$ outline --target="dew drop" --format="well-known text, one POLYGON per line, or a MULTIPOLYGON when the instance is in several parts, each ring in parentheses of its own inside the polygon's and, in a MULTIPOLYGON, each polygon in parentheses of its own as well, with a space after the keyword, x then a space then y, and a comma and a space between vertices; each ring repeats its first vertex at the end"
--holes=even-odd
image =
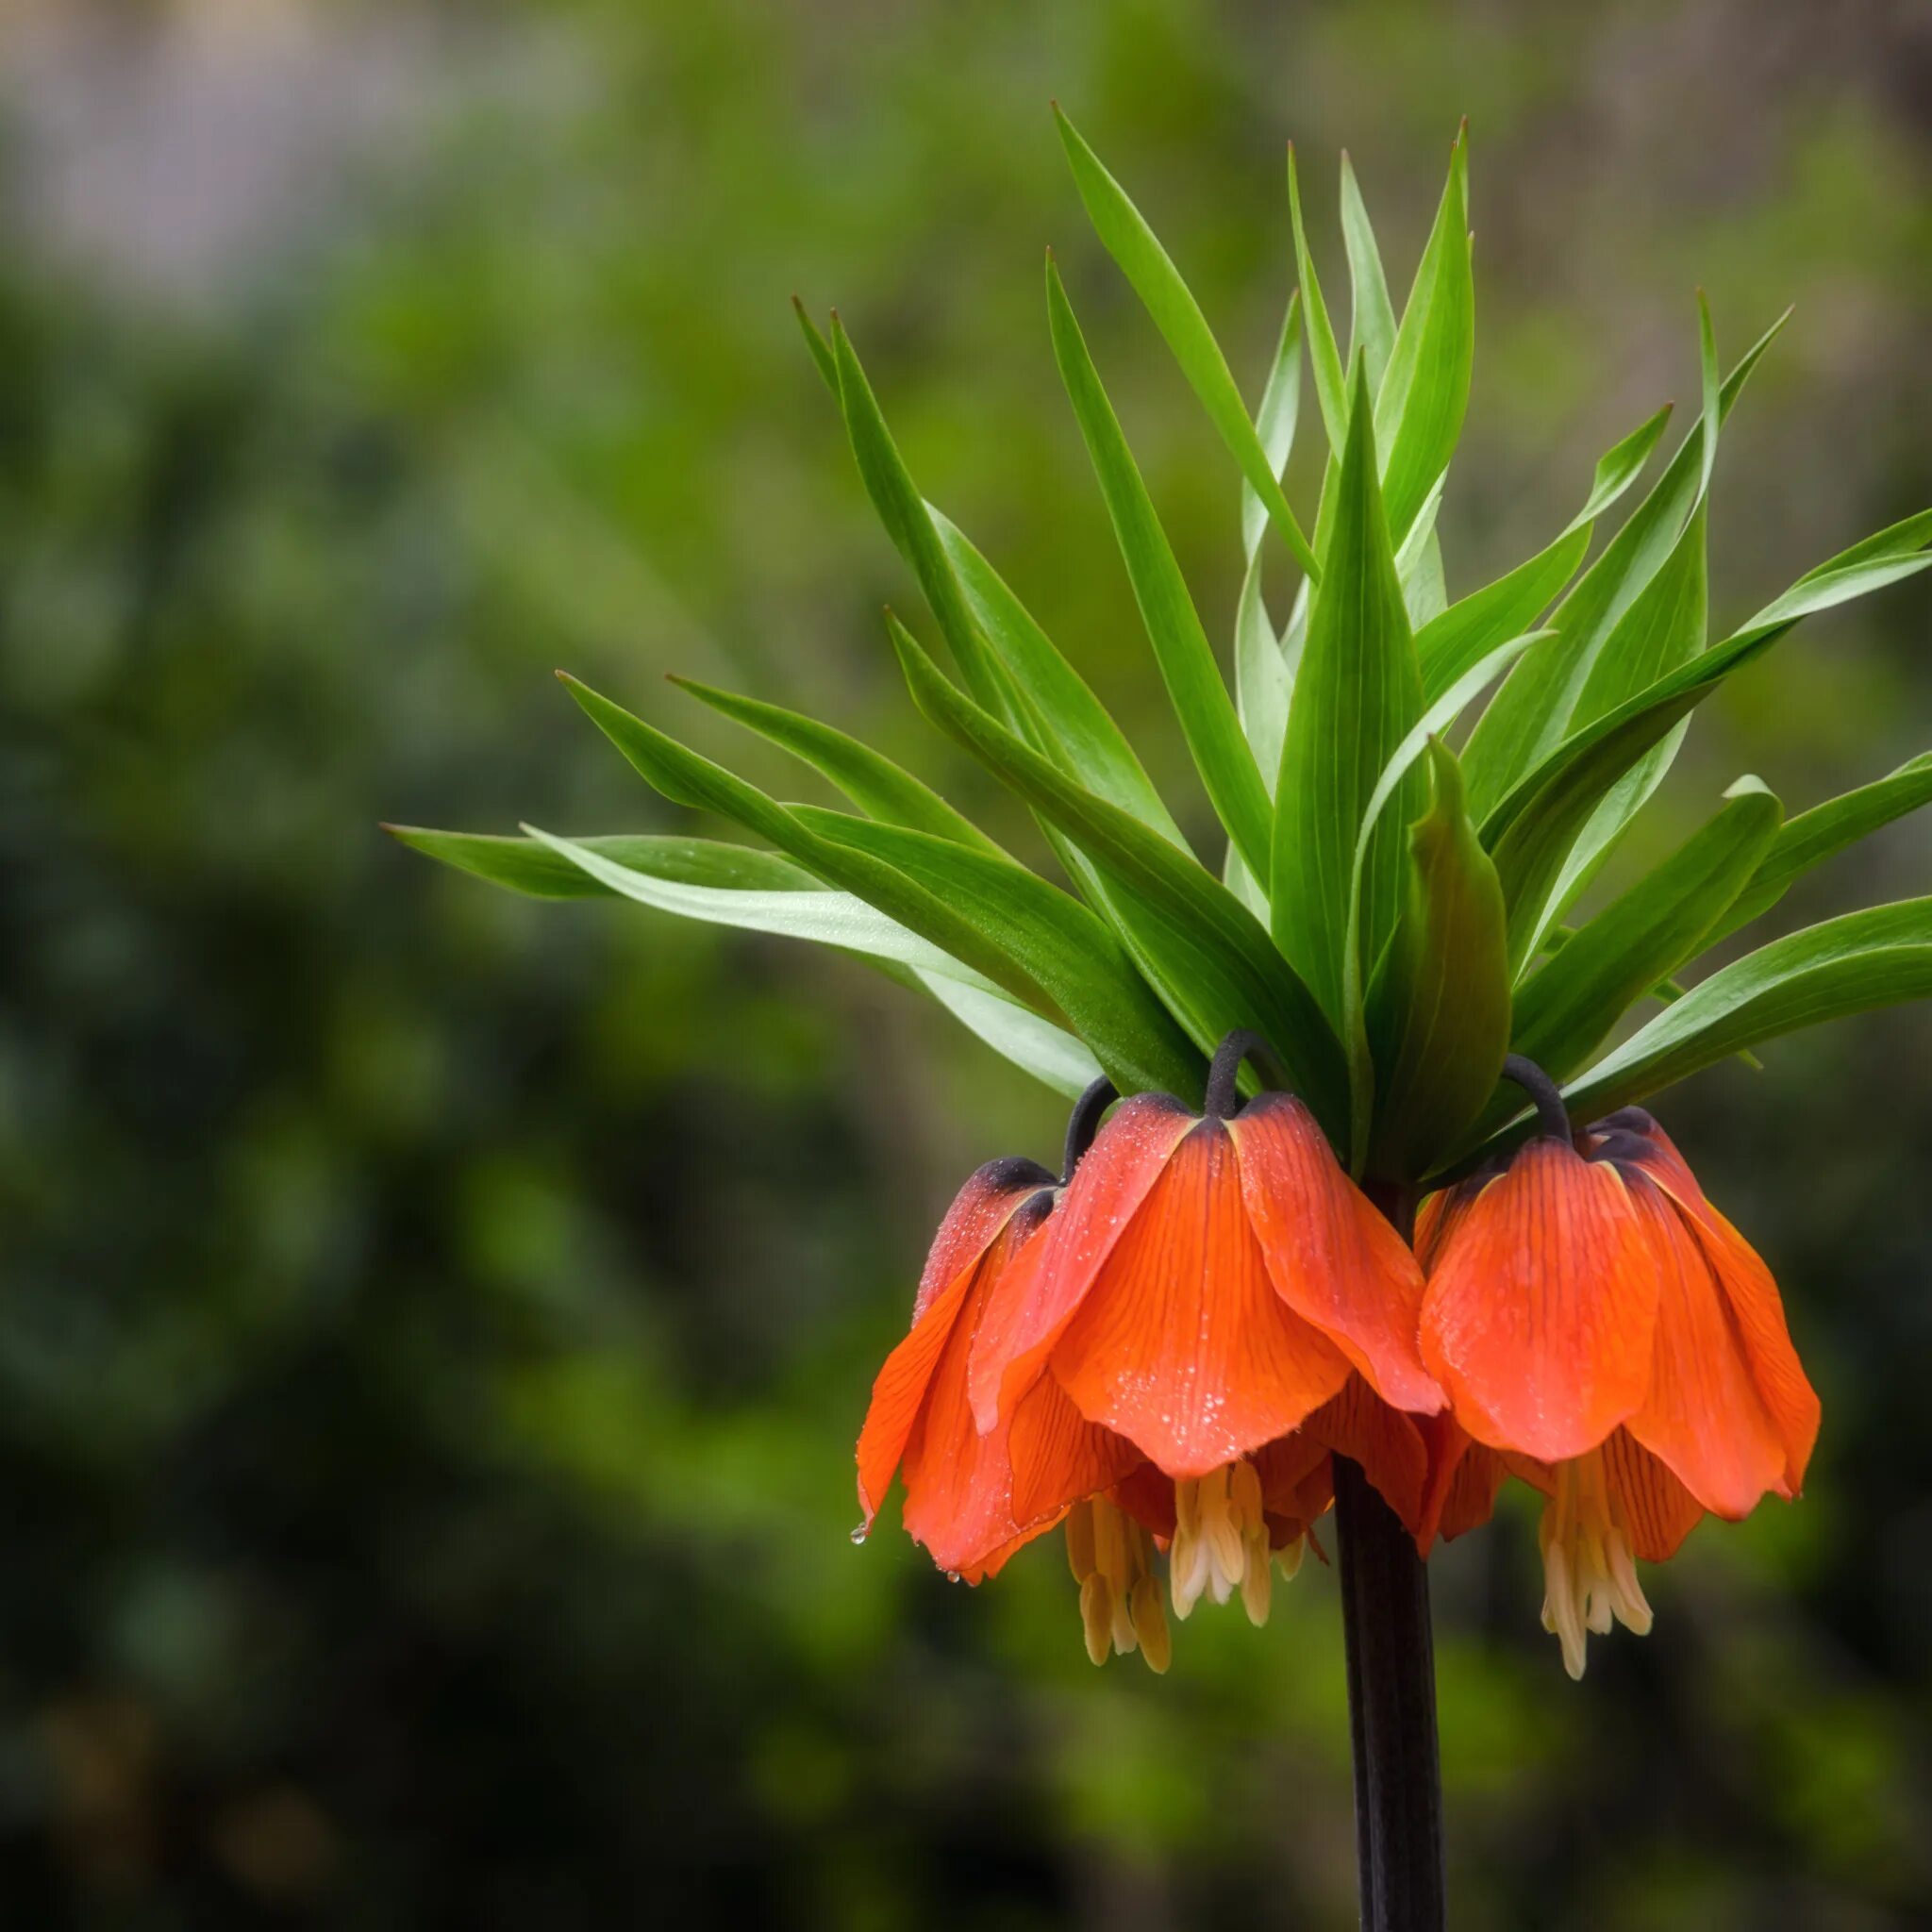
POLYGON ((850 1532, 850 1541, 855 1545, 862 1545, 867 1541, 870 1532, 870 1524, 862 1523, 850 1532))

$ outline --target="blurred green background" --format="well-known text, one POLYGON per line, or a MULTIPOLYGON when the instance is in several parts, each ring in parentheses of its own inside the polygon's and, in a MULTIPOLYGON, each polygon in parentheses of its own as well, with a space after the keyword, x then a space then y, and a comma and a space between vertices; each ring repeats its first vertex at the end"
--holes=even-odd
MULTIPOLYGON (((1043 1544, 982 1591, 948 1587, 893 1530, 855 1550, 850 1444, 940 1208, 982 1158, 1055 1152, 1060 1108, 906 993, 841 960, 615 908, 521 904, 391 847, 375 821, 609 831, 676 826, 549 681, 559 663, 794 794, 803 782, 658 681, 675 668, 806 706, 875 738, 1027 846, 1026 825, 910 714, 882 648, 878 605, 918 602, 869 513, 786 300, 841 306, 922 482, 987 548, 1120 713, 1191 825, 1201 821, 1045 340, 1040 268, 1051 242, 1212 630, 1226 634, 1237 581, 1234 472, 1082 218, 1045 111, 1059 97, 1170 241, 1254 396, 1291 281, 1280 155, 1292 135, 1324 210, 1348 143, 1404 289, 1460 113, 1473 116, 1480 333, 1473 414, 1443 519, 1452 593, 1476 586, 1568 518, 1597 453, 1672 393, 1695 407, 1694 286, 1708 288, 1727 361, 1790 300, 1798 312, 1726 432, 1714 505, 1715 622, 1732 621, 1856 536, 1932 502, 1932 11, 1899 4, 13 4, 0 37, 0 1918, 22 1928, 426 1927, 1341 1927, 1353 1924, 1353 1852, 1334 1574, 1311 1564, 1261 1634, 1208 1609, 1179 1631, 1173 1675, 1085 1663, 1065 1563, 1043 1544)), ((1812 1491, 1652 1573, 1656 1636, 1599 1641, 1576 1688, 1541 1630, 1533 1520, 1520 1508, 1435 1561, 1455 1923, 1480 1928, 1884 1928, 1932 1924, 1932 1018, 1907 1011, 1844 1025, 1704 1075, 1663 1110, 1689 1157, 1778 1272, 1827 1415, 1812 1491)), ((1657 813, 1663 840, 1749 768, 1800 808, 1932 744, 1924 580, 1807 626, 1709 708, 1657 813)), ((1926 829, 1903 824, 1817 877, 1776 923, 1932 885, 1926 829)))

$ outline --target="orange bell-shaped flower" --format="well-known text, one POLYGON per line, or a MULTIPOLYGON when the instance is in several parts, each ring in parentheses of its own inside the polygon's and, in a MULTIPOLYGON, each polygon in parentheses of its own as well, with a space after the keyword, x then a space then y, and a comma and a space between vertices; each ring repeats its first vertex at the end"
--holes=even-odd
POLYGON ((982 1432, 1009 1429, 1015 1516, 1041 1521, 1104 1488, 1158 1536, 1169 1536, 1174 1607, 1184 1616, 1204 1591, 1224 1601, 1238 1588, 1257 1622, 1265 1612, 1270 1550, 1298 1560, 1302 1532, 1332 1497, 1331 1452, 1353 1456, 1408 1524, 1420 1524, 1427 1458, 1422 1437, 1405 1412, 1436 1412, 1443 1403, 1416 1349, 1423 1274, 1406 1244, 1341 1171, 1318 1124, 1299 1099, 1274 1091, 1235 1109, 1240 1060, 1262 1042, 1237 1032, 1216 1053, 1202 1115, 1167 1095, 1141 1094, 1120 1105, 1074 1172, 1050 1222, 989 1292, 971 1355, 967 1387, 982 1432))
POLYGON ((1507 1158, 1425 1203, 1417 1242, 1429 1277, 1421 1321, 1422 1357, 1451 1400, 1454 1422, 1440 1428, 1424 1533, 1454 1534, 1486 1518, 1503 1474, 1512 1471, 1544 1491, 1545 1625, 1560 1638, 1569 1674, 1582 1675, 1588 1631, 1607 1632, 1613 1617, 1641 1634, 1652 1622, 1632 1561, 1667 1559, 1705 1513, 1741 1520, 1765 1494, 1797 1495, 1816 1435, 1820 1406, 1792 1348, 1776 1286, 1759 1257, 1705 1197, 1679 1153, 1647 1112, 1628 1108, 1574 1137, 1556 1087, 1531 1064, 1512 1058, 1507 1073, 1537 1099, 1541 1131, 1507 1158))

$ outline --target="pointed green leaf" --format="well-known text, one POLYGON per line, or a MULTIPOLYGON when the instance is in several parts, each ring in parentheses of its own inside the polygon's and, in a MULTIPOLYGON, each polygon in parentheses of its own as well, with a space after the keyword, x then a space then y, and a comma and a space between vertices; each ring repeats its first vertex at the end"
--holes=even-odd
POLYGON ((1879 828, 1932 801, 1932 752, 1909 760, 1889 775, 1802 813, 1785 824, 1734 905, 1705 941, 1710 945, 1770 910, 1806 872, 1879 828))
POLYGON ((836 359, 831 347, 811 319, 800 298, 794 294, 791 298, 791 305, 800 328, 815 365, 835 401, 840 398, 840 380, 836 359))
POLYGON ((1123 1092, 1152 1089, 1174 1091, 1191 1089, 1204 1077, 1201 1058, 1133 967, 1111 933, 1087 907, 1013 861, 916 831, 810 808, 793 808, 794 815, 810 829, 882 860, 942 900, 972 907, 974 917, 1045 991, 1123 1092))
POLYGON ((1375 441, 1386 453, 1384 481, 1387 521, 1399 544, 1432 486, 1447 466, 1458 438, 1468 400, 1474 348, 1474 292, 1467 201, 1468 137, 1466 124, 1454 147, 1447 185, 1405 310, 1375 405, 1375 441))
POLYGON ((525 835, 564 862, 575 864, 603 891, 691 920, 812 941, 961 981, 970 986, 991 991, 985 976, 847 891, 811 890, 745 891, 687 884, 623 865, 586 845, 525 825, 525 835))
POLYGON ((1782 822, 1779 801, 1755 778, 1734 787, 1722 809, 1672 856, 1586 924, 1527 980, 1517 995, 1511 1046, 1561 1082, 1586 1062, 1628 1008, 1694 954, 1769 850, 1782 822))
POLYGON ((1246 862, 1257 872, 1266 866, 1271 819, 1268 797, 1194 605, 1088 352, 1052 258, 1047 267, 1048 304, 1056 357, 1109 512, 1141 613, 1184 737, 1214 808, 1246 862))
POLYGON ((1159 990, 1196 1045, 1208 1052, 1233 1026, 1254 1026, 1270 1040, 1287 1062, 1299 1091, 1326 1126, 1338 1130, 1345 1112, 1345 1076, 1335 1038, 1303 983, 1283 964, 1252 914, 1222 885, 1137 820, 1069 780, 948 682, 904 627, 893 622, 891 633, 920 710, 1063 831, 1148 916, 1144 932, 1162 970, 1159 990))
MULTIPOLYGON (((1674 549, 1699 499, 1705 433, 1701 418, 1638 508, 1572 591, 1554 620, 1558 641, 1520 669, 1487 709, 1462 756, 1474 811, 1485 821, 1507 793, 1584 721, 1574 718, 1577 701, 1605 641, 1674 549)), ((1727 415, 1745 382, 1787 318, 1781 316, 1740 360, 1720 388, 1720 419, 1727 415)))
POLYGON ((1428 752, 1433 792, 1428 812, 1408 830, 1409 860, 1405 905, 1382 982, 1369 1007, 1377 1093, 1370 1172, 1399 1179, 1416 1179, 1457 1145, 1480 1118, 1501 1074, 1510 1027, 1510 992, 1502 890, 1468 813, 1457 760, 1433 739, 1428 752))
MULTIPOLYGON (((1349 407, 1347 381, 1335 335, 1307 243, 1301 205, 1295 149, 1291 142, 1287 155, 1288 182, 1300 296, 1307 330, 1316 395, 1331 451, 1339 455, 1347 440, 1349 407)), ((1322 544, 1319 530, 1316 547, 1319 555, 1322 544)))
MULTIPOLYGON (((1357 367, 1356 406, 1342 461, 1337 514, 1327 551, 1328 573, 1311 600, 1307 634, 1291 700, 1278 785, 1270 892, 1274 939, 1337 1025, 1342 1022, 1346 911, 1353 854, 1365 806, 1385 764, 1424 708, 1421 684, 1379 489, 1365 373, 1357 367)), ((1373 959, 1394 924, 1402 863, 1401 824, 1377 827, 1371 843, 1362 899, 1365 947, 1373 959)), ((1405 821, 1421 814, 1413 785, 1404 809, 1405 821)))
POLYGON ((862 742, 838 729, 775 705, 720 690, 675 675, 669 680, 714 709, 787 750, 816 770, 870 816, 891 824, 903 825, 996 855, 1001 848, 931 789, 862 742))
POLYGON ((1589 498, 1564 532, 1565 536, 1591 525, 1626 492, 1641 474, 1671 418, 1674 405, 1667 402, 1643 424, 1613 446, 1598 460, 1589 498))
POLYGON ((1783 938, 1721 969, 1666 1009, 1574 1085, 1567 1096, 1577 1119, 1592 1119, 1643 1098, 1740 1050, 1812 1024, 1932 993, 1932 899, 1922 898, 1848 914, 1783 938))
POLYGON ((1137 816, 1185 850, 1187 842, 1124 736, 1104 706, 980 552, 950 521, 934 509, 932 520, 976 622, 1028 702, 1030 710, 1011 721, 1018 732, 1082 784, 1137 816))
POLYGON ((937 974, 914 973, 909 978, 996 1053, 1053 1091, 1068 1098, 1078 1098, 1101 1074, 1100 1064, 1081 1041, 1033 1012, 991 991, 984 991, 937 974))
POLYGON ((1127 276, 1224 441, 1303 569, 1319 576, 1315 557, 1284 495, 1222 352, 1193 297, 1160 242, 1129 199, 1056 103, 1054 112, 1077 186, 1096 232, 1127 276))
POLYGON ((1352 349, 1363 353, 1372 392, 1379 390, 1391 358, 1396 334, 1396 321, 1372 225, 1346 149, 1341 158, 1341 207, 1342 230, 1351 283, 1352 309, 1352 349))
POLYGON ((971 908, 952 906, 876 859, 824 839, 759 790, 651 726, 574 678, 563 678, 573 697, 646 781, 673 801, 724 815, 764 838, 829 884, 850 891, 1024 1003, 1056 1021, 1062 1018, 1042 990, 973 921, 971 908))
MULTIPOLYGON (((572 841, 578 847, 625 868, 680 884, 747 891, 816 891, 818 880, 779 855, 708 840, 661 835, 594 836, 572 841)), ((382 827, 402 843, 455 869, 517 891, 548 900, 606 896, 608 890, 571 858, 530 838, 461 833, 412 826, 388 825, 382 827)))
POLYGON ((1008 686, 977 626, 923 499, 890 434, 876 400, 844 330, 835 311, 832 345, 843 415, 864 485, 893 543, 911 567, 965 680, 978 698, 1004 717, 1008 713, 1008 686))
MULTIPOLYGON (((1244 481, 1240 498, 1245 570, 1238 599, 1235 630, 1236 697, 1238 713, 1265 785, 1271 785, 1278 768, 1291 678, 1263 595, 1263 561, 1260 541, 1267 516, 1259 500, 1244 481)), ((1298 295, 1291 295, 1256 425, 1270 462, 1278 475, 1288 460, 1296 428, 1299 407, 1300 314, 1298 295)), ((1243 866, 1240 874, 1252 882, 1253 874, 1243 866)))

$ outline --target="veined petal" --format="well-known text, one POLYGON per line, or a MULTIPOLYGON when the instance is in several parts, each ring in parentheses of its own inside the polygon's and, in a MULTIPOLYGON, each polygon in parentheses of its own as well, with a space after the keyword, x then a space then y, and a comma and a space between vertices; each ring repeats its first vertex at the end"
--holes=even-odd
POLYGON ((990 1430, 1036 1376, 1053 1341, 1080 1305, 1195 1117, 1170 1096, 1142 1093, 1119 1106, 1083 1158, 1063 1194, 1042 1242, 1029 1255, 1024 1271, 1016 1270, 1001 1282, 984 1313, 970 1370, 970 1392, 980 1430, 990 1430))
POLYGON ((1035 1191, 1054 1188, 1057 1179, 1037 1162, 1020 1156, 986 1162, 965 1182, 943 1217, 924 1267, 913 1311, 913 1324, 960 1273, 975 1264, 1023 1200, 1035 1191))
POLYGON ((1243 1201, 1275 1290, 1295 1313, 1323 1331, 1367 1378, 1376 1393, 1398 1408, 1430 1414, 1442 1407, 1442 1394, 1424 1367, 1415 1340, 1425 1282, 1417 1260, 1395 1231, 1342 1172, 1313 1116, 1300 1101, 1288 1094, 1264 1094, 1226 1124, 1236 1149, 1243 1201))
POLYGON ((1146 1462, 1141 1451, 1124 1438, 1087 1420, 1051 1375, 1043 1375, 1019 1401, 1005 1433, 1012 1470, 1011 1508, 1014 1522, 1023 1527, 1052 1524, 1073 1504, 1111 1489, 1146 1462))
POLYGON ((1672 1557, 1705 1513, 1701 1505, 1661 1461, 1635 1441, 1626 1430, 1619 1429, 1604 1443, 1603 1457, 1608 1486, 1628 1534, 1632 1555, 1644 1561, 1660 1562, 1672 1557))
POLYGON ((1653 1366, 1648 1396, 1624 1425, 1632 1439, 1664 1462, 1707 1510, 1737 1521, 1747 1515, 1768 1490, 1786 1491, 1784 1443, 1755 1383, 1737 1322, 1702 1245, 1673 1202, 1640 1173, 1628 1180, 1633 1208, 1651 1232, 1659 1285, 1653 1366))
POLYGON ((1707 1205, 1689 1223, 1722 1285, 1740 1334, 1757 1391, 1777 1429, 1785 1453, 1785 1484, 1790 1495, 1799 1494, 1819 1429, 1822 1407, 1791 1341, 1776 1283, 1761 1259, 1721 1212, 1707 1205))
POLYGON ((1493 1513, 1497 1494, 1509 1468, 1501 1453, 1471 1439, 1451 1415, 1425 1420, 1420 1426, 1430 1441, 1431 1460, 1417 1546, 1425 1555, 1435 1539, 1451 1540, 1486 1524, 1493 1513))
POLYGON ((1506 1174, 1482 1188, 1440 1252, 1423 1307, 1421 1339, 1424 1362, 1448 1394, 1460 1423, 1476 1441, 1552 1462, 1593 1449, 1642 1402, 1648 1387, 1658 1293, 1649 1245, 1621 1174, 1607 1162, 1587 1163, 1566 1142, 1541 1138, 1524 1145, 1506 1174))
POLYGON ((933 1376, 977 1275, 977 1258, 923 1308, 907 1337, 891 1352, 876 1377, 857 1449, 859 1503, 868 1526, 882 1504, 924 1405, 933 1376))
POLYGON ((1203 1476, 1292 1428, 1342 1388, 1351 1371, 1347 1359, 1276 1294, 1242 1203, 1233 1145, 1224 1122, 1209 1118, 1191 1125, 1096 1270, 1090 1289, 1052 1346, 1048 1368, 1088 1418, 1129 1438, 1168 1474, 1178 1479, 1203 1476))
POLYGON ((1415 1420, 1381 1399, 1362 1375, 1352 1375, 1341 1393, 1308 1417, 1302 1433, 1356 1462, 1413 1535, 1421 1523, 1428 1468, 1427 1446, 1415 1420))

